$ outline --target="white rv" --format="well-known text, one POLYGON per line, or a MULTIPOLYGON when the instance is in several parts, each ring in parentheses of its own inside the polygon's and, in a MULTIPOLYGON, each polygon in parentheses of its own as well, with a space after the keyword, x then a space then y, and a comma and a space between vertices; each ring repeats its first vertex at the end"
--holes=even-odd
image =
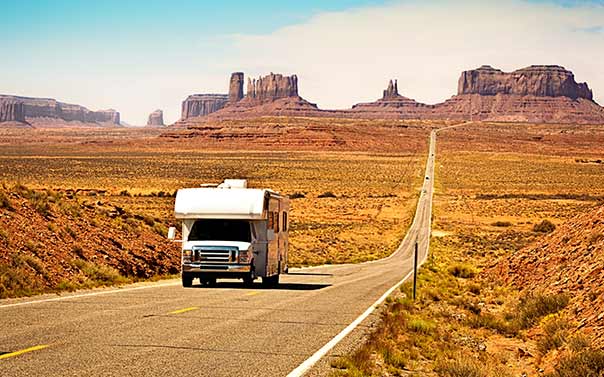
MULTIPOLYGON (((217 278, 240 278, 247 284, 252 284, 256 277, 261 277, 263 285, 276 286, 279 282, 279 275, 288 271, 288 225, 289 199, 268 189, 248 189, 246 180, 226 180, 216 187, 188 188, 178 190, 175 201, 175 218, 182 220, 182 245, 181 274, 183 287, 191 287, 194 278, 198 278, 201 284, 210 285, 215 283, 217 278)), ((169 237, 174 240, 175 228, 170 228, 169 237)))

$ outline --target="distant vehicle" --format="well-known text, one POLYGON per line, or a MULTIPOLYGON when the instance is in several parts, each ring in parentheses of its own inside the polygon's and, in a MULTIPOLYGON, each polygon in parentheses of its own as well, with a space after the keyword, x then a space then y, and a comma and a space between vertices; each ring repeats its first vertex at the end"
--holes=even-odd
MULTIPOLYGON (((181 274, 183 287, 191 287, 194 278, 198 278, 201 284, 210 285, 215 284, 217 278, 238 278, 248 285, 252 284, 256 277, 261 277, 263 285, 278 286, 280 274, 288 271, 288 227, 289 199, 273 191, 266 189, 248 189, 246 180, 225 180, 222 184, 212 187, 178 189, 175 201, 175 218, 182 220, 182 247, 181 274)), ((170 228, 168 238, 175 239, 175 228, 170 228)))
POLYGON ((425 179, 428 180, 431 178, 428 176, 426 176, 425 179))

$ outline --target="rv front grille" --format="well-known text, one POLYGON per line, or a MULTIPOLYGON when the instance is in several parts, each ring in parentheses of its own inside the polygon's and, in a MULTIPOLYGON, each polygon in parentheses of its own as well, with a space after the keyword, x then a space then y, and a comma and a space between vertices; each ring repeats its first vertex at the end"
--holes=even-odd
POLYGON ((237 261, 238 248, 234 247, 214 246, 202 246, 198 247, 193 247, 192 254, 192 262, 215 263, 231 263, 237 261))

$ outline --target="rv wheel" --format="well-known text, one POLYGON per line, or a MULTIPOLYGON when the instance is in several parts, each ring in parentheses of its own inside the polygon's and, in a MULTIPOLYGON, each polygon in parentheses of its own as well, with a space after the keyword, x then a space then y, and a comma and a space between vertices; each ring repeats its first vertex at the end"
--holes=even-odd
POLYGON ((271 287, 269 288, 277 287, 279 284, 279 279, 280 275, 279 274, 268 277, 263 277, 262 280, 262 284, 266 287, 271 287))
POLYGON ((243 278, 243 282, 245 286, 252 286, 255 279, 255 274, 253 270, 252 270, 249 275, 244 276, 243 278))
POLYGON ((193 280, 193 276, 189 275, 191 274, 182 273, 182 286, 185 287, 192 287, 193 280))

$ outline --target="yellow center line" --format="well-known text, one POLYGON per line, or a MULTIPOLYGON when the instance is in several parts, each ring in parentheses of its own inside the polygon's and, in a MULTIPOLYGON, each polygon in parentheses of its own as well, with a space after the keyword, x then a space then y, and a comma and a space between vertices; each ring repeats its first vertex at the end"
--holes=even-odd
POLYGON ((12 357, 21 355, 26 353, 43 349, 49 347, 49 345, 39 345, 17 351, 11 353, 1 354, 0 356, 0 360, 12 357))
POLYGON ((199 309, 199 307, 190 307, 182 309, 181 309, 169 312, 168 314, 179 314, 195 310, 199 309))
POLYGON ((251 291, 253 292, 249 292, 244 295, 249 296, 251 296, 256 295, 261 293, 257 291, 251 291))

